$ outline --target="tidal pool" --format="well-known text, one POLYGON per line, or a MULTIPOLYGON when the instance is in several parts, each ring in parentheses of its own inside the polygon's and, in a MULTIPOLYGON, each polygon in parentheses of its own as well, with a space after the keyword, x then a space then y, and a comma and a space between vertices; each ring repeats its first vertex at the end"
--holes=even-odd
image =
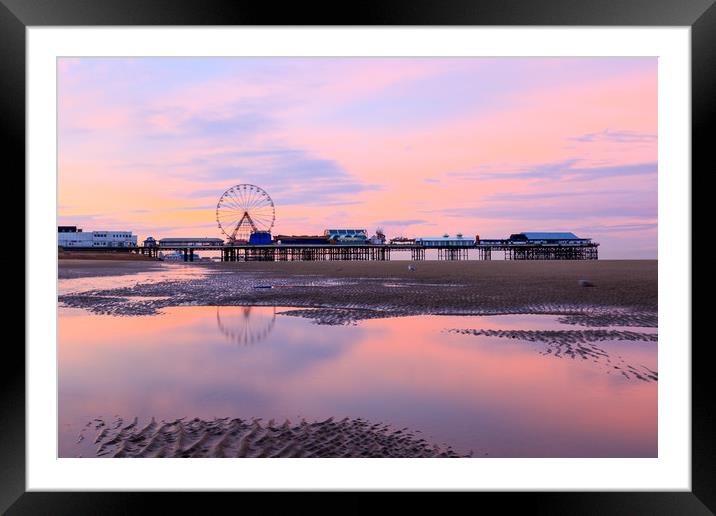
POLYGON ((188 306, 168 308, 158 315, 123 317, 90 314, 80 309, 59 309, 59 453, 60 457, 93 456, 93 434, 78 443, 78 435, 93 417, 158 419, 228 417, 301 420, 321 420, 330 417, 361 418, 419 432, 426 440, 481 457, 657 457, 657 347, 655 328, 618 328, 645 337, 634 341, 602 335, 597 341, 571 345, 567 354, 551 331, 579 331, 585 328, 560 323, 557 315, 455 316, 426 315, 364 320, 354 325, 318 325, 310 319, 280 314, 289 308, 188 306), (509 331, 534 330, 538 338, 514 338, 509 331), (506 336, 475 335, 473 330, 506 330, 506 336), (579 348, 598 351, 580 354, 579 348))

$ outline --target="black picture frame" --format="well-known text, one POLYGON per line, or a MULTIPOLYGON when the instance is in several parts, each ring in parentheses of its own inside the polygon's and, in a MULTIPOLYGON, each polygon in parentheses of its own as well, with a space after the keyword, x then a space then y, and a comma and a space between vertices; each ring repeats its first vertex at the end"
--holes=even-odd
MULTIPOLYGON (((288 3, 278 6, 271 2, 207 0, 176 1, 157 0, 0 0, 0 130, 4 141, 6 176, 18 177, 25 168, 25 29, 30 26, 137 25, 554 25, 585 26, 691 26, 692 120, 692 169, 706 173, 715 170, 711 139, 716 123, 716 0, 446 0, 378 1, 350 4, 288 3)), ((522 508, 539 514, 711 514, 716 513, 716 431, 713 395, 714 382, 707 356, 710 340, 692 345, 692 490, 688 492, 480 493, 480 497, 499 503, 500 511, 522 508)), ((204 512, 236 495, 201 495, 202 501, 190 500, 186 494, 136 493, 25 492, 25 353, 14 340, 8 340, 3 350, 4 369, 0 379, 0 419, 3 423, 0 441, 0 510, 9 514, 75 514, 140 513, 147 510, 147 497, 159 498, 167 511, 172 504, 179 504, 187 511, 196 501, 204 512)), ((242 505, 255 501, 243 493, 242 505)))

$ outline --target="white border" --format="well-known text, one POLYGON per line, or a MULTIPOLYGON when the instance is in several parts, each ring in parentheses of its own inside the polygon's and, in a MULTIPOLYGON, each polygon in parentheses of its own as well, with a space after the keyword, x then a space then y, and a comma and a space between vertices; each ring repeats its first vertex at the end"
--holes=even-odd
POLYGON ((28 65, 27 188, 28 295, 27 300, 27 490, 120 490, 342 489, 623 490, 690 490, 690 250, 683 240, 690 237, 690 33, 689 27, 661 28, 476 28, 118 28, 30 28, 27 32, 28 65), (659 459, 374 459, 232 460, 228 459, 156 460, 56 459, 56 266, 41 246, 46 242, 31 235, 44 235, 56 222, 55 64, 57 56, 277 56, 565 56, 659 56, 659 365, 659 459), (669 237, 679 236, 680 246, 668 246, 669 237))

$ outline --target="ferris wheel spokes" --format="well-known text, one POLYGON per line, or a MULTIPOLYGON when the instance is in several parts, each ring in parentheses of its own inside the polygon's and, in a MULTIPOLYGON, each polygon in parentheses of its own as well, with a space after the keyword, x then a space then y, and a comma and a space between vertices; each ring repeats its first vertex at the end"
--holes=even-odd
POLYGON ((255 225, 248 212, 244 212, 244 214, 236 225, 233 231, 231 236, 229 237, 232 242, 236 239, 236 235, 240 229, 241 225, 243 224, 244 220, 247 220, 251 227, 253 231, 258 231, 257 226, 255 225))
POLYGON ((250 234, 257 231, 270 231, 273 226, 275 218, 275 211, 274 204, 270 196, 260 187, 249 184, 240 184, 230 188, 223 193, 217 204, 216 217, 220 231, 225 234, 230 242, 248 241, 250 234))

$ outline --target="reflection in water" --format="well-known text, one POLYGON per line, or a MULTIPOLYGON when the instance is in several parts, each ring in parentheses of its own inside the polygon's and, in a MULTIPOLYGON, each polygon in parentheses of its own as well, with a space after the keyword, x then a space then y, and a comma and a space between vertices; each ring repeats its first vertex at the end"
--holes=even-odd
POLYGON ((185 281, 207 277, 208 273, 207 269, 176 264, 161 264, 158 269, 130 274, 118 275, 80 277, 76 278, 63 278, 58 280, 58 295, 80 294, 84 292, 123 288, 131 288, 139 284, 152 284, 166 282, 185 281))
MULTIPOLYGON (((179 419, 251 418, 321 421, 330 418, 361 418, 415 431, 431 443, 452 446, 458 453, 504 457, 655 457, 657 453, 657 382, 624 377, 616 368, 606 375, 604 364, 590 359, 558 360, 540 353, 545 343, 526 340, 521 332, 513 338, 469 332, 465 334, 446 331, 451 328, 491 330, 568 331, 584 328, 561 324, 556 316, 417 316, 364 320, 353 326, 324 326, 302 317, 275 316, 283 307, 221 307, 187 306, 167 308, 162 315, 119 317, 61 308, 58 324, 59 395, 59 456, 94 456, 97 447, 90 435, 78 444, 78 434, 92 418, 137 417, 142 428, 155 416, 157 422, 179 419), (247 343, 264 339, 261 345, 227 346, 227 330, 247 343)), ((657 342, 616 339, 599 340, 599 349, 631 365, 657 371, 657 342)))
POLYGON ((218 306, 216 309, 216 321, 220 332, 230 340, 238 344, 245 345, 250 345, 265 340, 267 336, 271 333, 276 321, 276 307, 262 307, 260 311, 252 307, 222 307, 218 306))

